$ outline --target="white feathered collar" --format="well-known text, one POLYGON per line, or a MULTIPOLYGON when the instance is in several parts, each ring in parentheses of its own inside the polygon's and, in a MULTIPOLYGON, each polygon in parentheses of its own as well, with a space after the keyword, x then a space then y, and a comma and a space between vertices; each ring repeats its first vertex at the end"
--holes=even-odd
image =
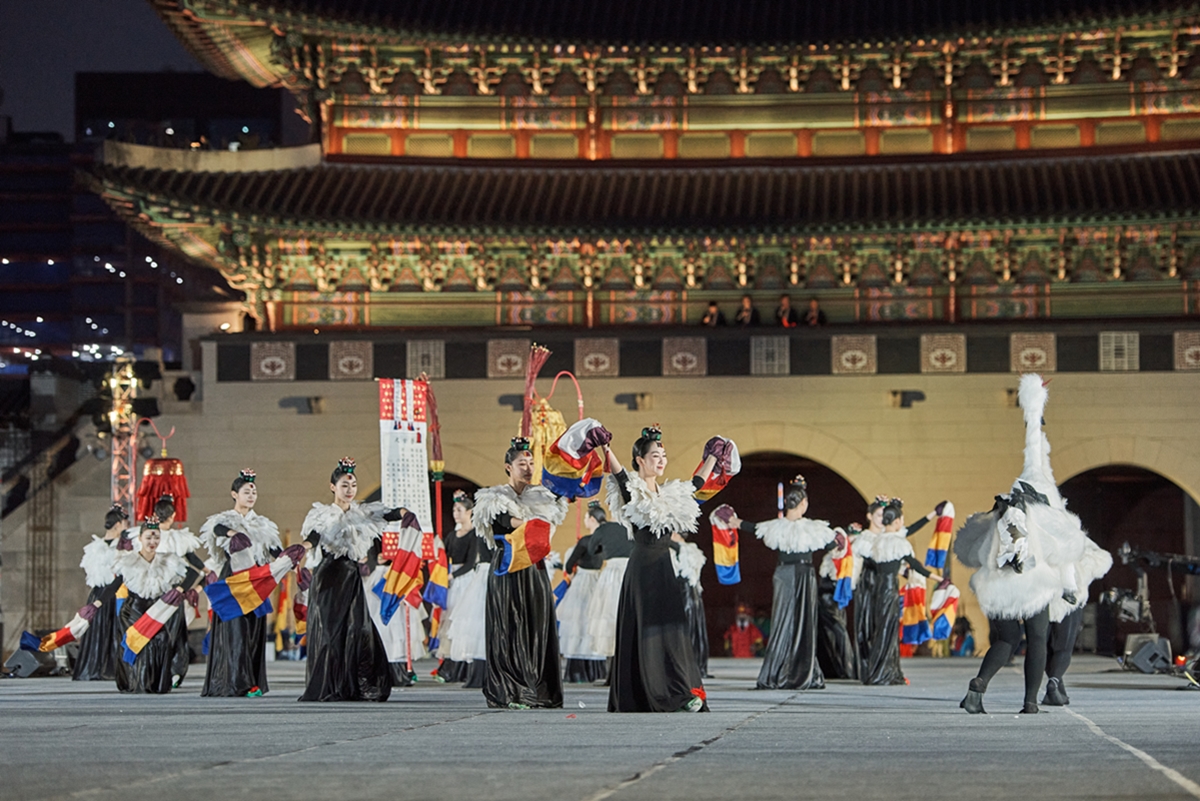
MULTIPOLYGON (((185 527, 168 529, 160 532, 160 542, 158 550, 159 554, 166 551, 182 557, 198 549, 201 545, 200 539, 185 527)), ((137 546, 140 550, 140 541, 137 546)))
POLYGON ((174 553, 158 551, 152 561, 145 560, 138 551, 124 551, 116 558, 115 567, 129 591, 142 598, 156 599, 168 590, 177 585, 187 572, 186 563, 174 553))
POLYGON ((503 513, 522 520, 534 518, 544 520, 554 526, 561 524, 567 513, 567 500, 557 496, 541 485, 529 485, 519 495, 509 483, 478 490, 475 495, 475 505, 473 511, 473 521, 477 535, 486 540, 489 547, 493 536, 492 524, 503 513))
POLYGON ((854 552, 865 559, 870 559, 877 564, 898 561, 915 555, 911 544, 902 532, 886 532, 878 533, 862 532, 854 543, 854 552))
POLYGON ((252 542, 248 550, 256 565, 266 564, 272 558, 269 551, 282 549, 278 528, 270 519, 251 510, 244 516, 231 509, 210 516, 201 527, 200 538, 210 555, 210 568, 219 571, 228 559, 227 542, 219 543, 215 531, 215 525, 223 525, 235 532, 245 533, 252 542))
POLYGON ((389 510, 383 503, 371 503, 361 504, 352 501, 346 512, 335 504, 314 503, 304 520, 301 533, 304 537, 316 530, 320 535, 320 549, 333 557, 346 557, 358 562, 366 557, 375 540, 379 539, 384 527, 383 515, 389 510))
POLYGON ((701 587, 701 571, 707 560, 703 553, 695 543, 685 542, 679 544, 678 551, 671 547, 671 561, 676 576, 685 579, 691 587, 697 588, 701 587))
POLYGON ((803 518, 792 520, 785 518, 778 518, 757 524, 755 534, 767 547, 785 553, 800 553, 816 551, 828 545, 834 541, 836 534, 826 521, 803 518))
POLYGON ((114 564, 117 553, 115 546, 116 540, 107 540, 93 535, 92 540, 83 549, 84 554, 79 566, 85 570, 85 580, 88 586, 93 588, 107 586, 115 579, 114 564))
POLYGON ((626 525, 627 529, 643 527, 659 538, 675 533, 686 534, 696 533, 700 510, 694 496, 694 489, 692 483, 675 480, 669 480, 658 486, 658 493, 653 493, 643 479, 637 473, 627 473, 626 488, 630 496, 630 501, 625 503, 614 478, 610 478, 608 504, 616 521, 626 525))

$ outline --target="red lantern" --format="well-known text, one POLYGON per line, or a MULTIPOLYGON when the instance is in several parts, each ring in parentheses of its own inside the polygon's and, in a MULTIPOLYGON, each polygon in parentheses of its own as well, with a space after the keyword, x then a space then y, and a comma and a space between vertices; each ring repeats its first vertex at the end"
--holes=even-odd
POLYGON ((190 495, 181 460, 165 457, 152 459, 146 462, 141 483, 137 493, 136 518, 142 520, 152 514, 156 503, 164 495, 171 495, 174 499, 177 521, 185 522, 187 518, 186 500, 190 495))

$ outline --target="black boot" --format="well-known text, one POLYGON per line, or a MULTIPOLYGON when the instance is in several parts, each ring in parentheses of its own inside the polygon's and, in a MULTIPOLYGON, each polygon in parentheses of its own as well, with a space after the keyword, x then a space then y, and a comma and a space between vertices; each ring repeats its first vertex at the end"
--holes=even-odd
POLYGON ((1030 701, 1026 701, 1020 713, 1023 714, 1035 714, 1039 713, 1038 705, 1034 702, 1030 701))
POLYGON ((1050 678, 1047 683, 1045 695, 1041 703, 1048 706, 1065 706, 1069 704, 1069 699, 1066 693, 1061 679, 1055 678, 1050 678))
POLYGON ((982 703, 982 696, 986 689, 986 685, 978 677, 970 681, 967 696, 960 703, 960 708, 962 708, 971 714, 987 714, 982 703))

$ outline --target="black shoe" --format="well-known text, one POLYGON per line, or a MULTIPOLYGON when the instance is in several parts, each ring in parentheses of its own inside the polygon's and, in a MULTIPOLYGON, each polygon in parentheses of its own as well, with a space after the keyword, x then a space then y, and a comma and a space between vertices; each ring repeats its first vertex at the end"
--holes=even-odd
POLYGON ((1033 702, 1025 702, 1020 714, 1039 714, 1039 709, 1037 704, 1033 702))
POLYGON ((982 703, 982 693, 974 690, 969 690, 966 696, 960 703, 960 708, 964 709, 971 714, 987 714, 982 703))
POLYGON ((1069 704, 1069 699, 1066 694, 1061 680, 1056 678, 1050 678, 1047 683, 1045 695, 1041 703, 1048 706, 1065 706, 1069 704))

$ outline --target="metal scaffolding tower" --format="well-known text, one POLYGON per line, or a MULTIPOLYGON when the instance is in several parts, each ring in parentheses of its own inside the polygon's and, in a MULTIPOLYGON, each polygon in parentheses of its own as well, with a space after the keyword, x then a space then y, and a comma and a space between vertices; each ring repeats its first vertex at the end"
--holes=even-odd
POLYGON ((133 359, 119 359, 114 365, 109 380, 114 405, 109 413, 112 432, 112 462, 111 489, 112 503, 121 505, 126 511, 131 521, 135 518, 136 477, 136 417, 132 406, 137 394, 137 380, 135 376, 133 359))

